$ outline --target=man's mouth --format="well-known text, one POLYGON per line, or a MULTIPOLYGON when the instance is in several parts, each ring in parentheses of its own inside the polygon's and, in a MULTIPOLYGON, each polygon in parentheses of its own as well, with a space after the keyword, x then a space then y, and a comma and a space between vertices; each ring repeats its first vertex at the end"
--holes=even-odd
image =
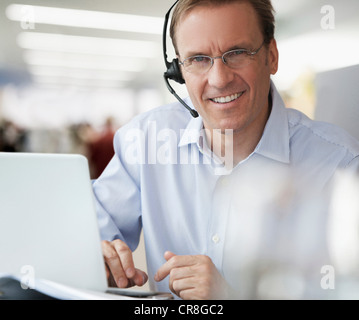
POLYGON ((222 104, 231 102, 237 99, 243 95, 244 91, 242 92, 227 96, 214 98, 210 99, 212 101, 216 103, 220 103, 222 104))

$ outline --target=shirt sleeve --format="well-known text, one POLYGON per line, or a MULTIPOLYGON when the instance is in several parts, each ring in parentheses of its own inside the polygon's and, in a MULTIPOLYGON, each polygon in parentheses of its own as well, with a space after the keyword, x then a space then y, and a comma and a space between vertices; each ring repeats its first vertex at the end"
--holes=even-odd
POLYGON ((112 159, 100 177, 93 182, 93 188, 95 201, 95 205, 97 213, 101 239, 111 241, 117 239, 123 240, 130 248, 133 252, 138 246, 142 225, 141 218, 140 184, 139 183, 139 166, 126 161, 126 143, 124 131, 120 129, 116 134, 114 138, 114 145, 115 153, 112 159))
POLYGON ((351 172, 355 174, 359 177, 359 156, 355 156, 357 157, 353 158, 345 168, 346 171, 351 172))

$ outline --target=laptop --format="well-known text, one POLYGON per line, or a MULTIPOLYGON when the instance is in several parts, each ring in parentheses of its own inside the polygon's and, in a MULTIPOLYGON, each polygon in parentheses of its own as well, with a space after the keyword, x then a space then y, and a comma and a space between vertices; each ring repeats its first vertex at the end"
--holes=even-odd
MULTIPOLYGON (((0 273, 12 275, 16 280, 31 276, 37 279, 42 279, 73 288, 104 293, 108 292, 105 267, 101 248, 101 244, 87 159, 82 155, 64 154, 4 153, 0 153, 0 273)), ((111 290, 111 296, 115 293, 152 298, 171 299, 172 295, 168 293, 141 292, 134 290, 111 290)))

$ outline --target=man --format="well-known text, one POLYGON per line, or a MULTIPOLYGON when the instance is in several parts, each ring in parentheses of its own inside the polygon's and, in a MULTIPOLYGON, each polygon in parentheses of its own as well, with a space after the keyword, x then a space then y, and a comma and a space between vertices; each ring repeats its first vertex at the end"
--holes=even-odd
MULTIPOLYGON (((274 181, 261 175, 269 167, 302 167, 309 179, 315 177, 320 187, 325 187, 338 168, 359 168, 359 143, 333 126, 313 122, 297 111, 286 109, 270 78, 278 69, 278 52, 274 35, 274 17, 270 0, 244 0, 222 1, 180 0, 173 14, 171 33, 183 76, 190 96, 187 103, 198 111, 200 117, 194 118, 178 103, 162 107, 141 115, 119 130, 114 139, 115 155, 102 175, 93 185, 98 210, 104 256, 110 283, 122 287, 143 285, 149 278, 152 290, 170 290, 182 299, 224 299, 238 297, 236 284, 236 245, 241 243, 238 230, 247 228, 238 223, 234 208, 243 213, 245 197, 240 190, 253 190, 264 182, 274 181), (134 267, 132 253, 138 243, 142 226, 144 232, 148 269, 148 275, 134 267), (224 174, 217 174, 224 167, 224 174), (229 149, 231 156, 224 155, 229 149)), ((256 194, 255 202, 264 195, 256 194)))

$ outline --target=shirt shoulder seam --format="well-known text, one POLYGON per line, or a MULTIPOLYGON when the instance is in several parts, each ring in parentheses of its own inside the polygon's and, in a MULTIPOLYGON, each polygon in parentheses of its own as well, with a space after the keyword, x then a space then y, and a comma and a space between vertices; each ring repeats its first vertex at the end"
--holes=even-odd
POLYGON ((352 157, 351 161, 357 157, 359 156, 359 153, 352 150, 351 149, 348 145, 344 145, 344 144, 333 141, 329 139, 324 135, 320 134, 321 133, 316 130, 302 122, 298 121, 299 122, 294 122, 293 120, 289 120, 289 124, 293 127, 296 126, 300 126, 304 127, 310 131, 311 133, 328 143, 335 146, 345 149, 352 157))

